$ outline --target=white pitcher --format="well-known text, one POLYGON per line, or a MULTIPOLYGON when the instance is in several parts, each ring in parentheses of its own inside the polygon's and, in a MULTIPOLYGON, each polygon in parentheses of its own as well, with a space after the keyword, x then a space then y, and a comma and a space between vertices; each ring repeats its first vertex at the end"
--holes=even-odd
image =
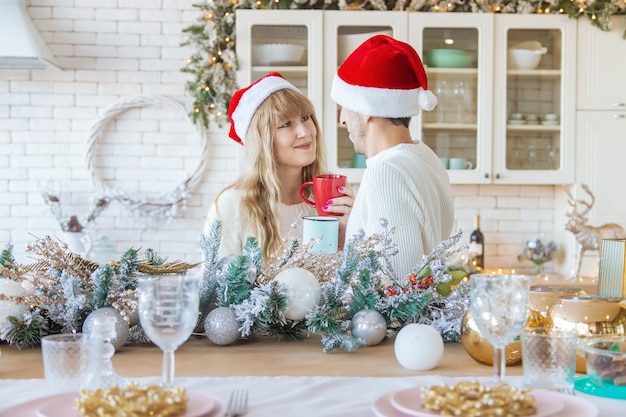
POLYGON ((79 255, 84 258, 87 258, 92 248, 93 244, 91 237, 87 233, 83 232, 63 232, 61 240, 67 244, 70 251, 79 255))

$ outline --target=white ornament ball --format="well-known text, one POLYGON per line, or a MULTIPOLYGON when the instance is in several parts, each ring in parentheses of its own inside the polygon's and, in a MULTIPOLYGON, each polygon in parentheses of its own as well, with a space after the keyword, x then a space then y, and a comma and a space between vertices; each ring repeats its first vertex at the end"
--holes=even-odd
POLYGON ((276 275, 275 280, 280 283, 284 284, 287 289, 288 303, 288 307, 284 314, 286 318, 292 320, 303 320, 308 312, 320 303, 321 297, 321 287, 316 277, 308 270, 301 268, 289 268, 276 275))
POLYGON ((209 312, 204 323, 204 329, 209 340, 215 344, 220 345, 228 345, 238 340, 240 335, 238 328, 239 326, 234 313, 229 307, 218 307, 209 312))
POLYGON ((351 335, 365 340, 368 346, 373 346, 381 342, 385 337, 387 326, 384 316, 375 310, 365 309, 356 313, 353 317, 350 324, 351 335))
POLYGON ((411 370, 420 371, 430 370, 436 367, 443 355, 444 349, 444 343, 442 338, 438 331, 433 327, 429 325, 411 323, 407 325, 400 330, 396 336, 394 344, 394 350, 396 358, 403 367, 411 370))
POLYGON ((112 345, 114 346, 116 351, 125 345, 129 337, 129 324, 125 321, 120 313, 115 309, 111 307, 102 307, 91 312, 87 317, 83 323, 82 329, 82 333, 88 335, 91 333, 93 326, 93 322, 96 317, 107 316, 113 317, 116 319, 115 328, 116 336, 111 341, 112 345))
MULTIPOLYGON (((0 300, 0 333, 9 326, 8 317, 13 316, 20 317, 29 311, 28 307, 24 304, 17 303, 11 300, 0 300)), ((7 296, 27 296, 27 292, 19 282, 7 279, 0 278, 0 294, 7 296)))

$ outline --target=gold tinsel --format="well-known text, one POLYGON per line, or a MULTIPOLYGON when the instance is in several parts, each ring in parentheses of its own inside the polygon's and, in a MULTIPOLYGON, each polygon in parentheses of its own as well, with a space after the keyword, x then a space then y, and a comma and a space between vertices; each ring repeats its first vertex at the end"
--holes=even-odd
POLYGON ((529 389, 518 389, 503 383, 488 387, 477 382, 464 381, 452 386, 434 386, 422 388, 421 393, 424 408, 430 410, 437 411, 444 416, 487 417, 520 417, 535 414, 534 397, 527 395, 529 389))
POLYGON ((77 409, 86 417, 97 416, 120 417, 152 417, 156 416, 165 417, 182 415, 187 409, 188 396, 185 390, 179 387, 165 388, 161 385, 150 384, 145 386, 140 386, 136 383, 132 383, 125 387, 116 386, 111 388, 99 389, 93 391, 83 390, 77 400, 77 409))

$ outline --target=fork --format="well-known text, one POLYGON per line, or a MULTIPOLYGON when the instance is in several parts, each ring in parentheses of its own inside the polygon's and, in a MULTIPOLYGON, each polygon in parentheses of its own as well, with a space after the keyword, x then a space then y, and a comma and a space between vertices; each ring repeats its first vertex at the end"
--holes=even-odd
POLYGON ((235 389, 232 393, 229 400, 225 417, 236 417, 243 416, 247 412, 248 404, 248 394, 247 390, 239 389, 235 389))

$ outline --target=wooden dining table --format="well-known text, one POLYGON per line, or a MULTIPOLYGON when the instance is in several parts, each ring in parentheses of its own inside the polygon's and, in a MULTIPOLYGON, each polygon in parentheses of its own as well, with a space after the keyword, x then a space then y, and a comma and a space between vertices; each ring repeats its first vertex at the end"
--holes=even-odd
MULTIPOLYGON (((250 407, 246 417, 277 416, 322 417, 407 417, 390 408, 386 401, 391 393, 427 385, 465 381, 493 382, 492 366, 478 362, 470 356, 461 342, 445 343, 443 355, 437 366, 430 370, 416 371, 404 368, 395 357, 394 346, 395 338, 391 335, 376 345, 349 352, 338 349, 324 353, 320 335, 312 334, 299 341, 278 340, 272 337, 255 336, 224 346, 213 344, 205 335, 197 334, 190 337, 175 353, 175 384, 193 392, 199 392, 212 398, 223 406, 208 417, 221 417, 230 394, 236 388, 246 388, 250 394, 250 407)), ((34 417, 38 415, 25 405, 37 406, 49 396, 45 383, 41 350, 37 347, 19 348, 0 344, 0 417, 34 417), (15 414, 14 410, 24 412, 15 414)), ((127 344, 118 350, 112 358, 114 371, 127 380, 143 383, 160 383, 163 354, 159 348, 150 344, 127 344)), ((599 413, 589 414, 575 404, 569 404, 570 408, 557 413, 554 417, 612 416, 621 411, 626 402, 576 394, 598 407, 599 413)), ((507 382, 517 386, 523 386, 523 366, 507 366, 507 382)))
MULTIPOLYGON (((282 341, 269 337, 254 337, 225 346, 216 345, 204 336, 193 336, 175 352, 175 372, 177 376, 193 377, 264 376, 372 376, 382 377, 426 375, 435 373, 446 376, 490 376, 492 368, 476 361, 468 354, 461 343, 445 343, 443 357, 435 369, 421 372, 404 369, 394 356, 394 337, 388 337, 379 344, 352 352, 346 352, 338 349, 324 354, 320 336, 315 334, 298 341, 282 341)), ((154 345, 125 345, 113 357, 113 367, 123 377, 145 377, 158 375, 161 369, 162 351, 154 345)), ((0 360, 0 379, 44 378, 41 351, 40 347, 18 349, 12 346, 3 345, 0 360)), ((508 375, 521 375, 522 366, 512 366, 507 369, 508 375)))

